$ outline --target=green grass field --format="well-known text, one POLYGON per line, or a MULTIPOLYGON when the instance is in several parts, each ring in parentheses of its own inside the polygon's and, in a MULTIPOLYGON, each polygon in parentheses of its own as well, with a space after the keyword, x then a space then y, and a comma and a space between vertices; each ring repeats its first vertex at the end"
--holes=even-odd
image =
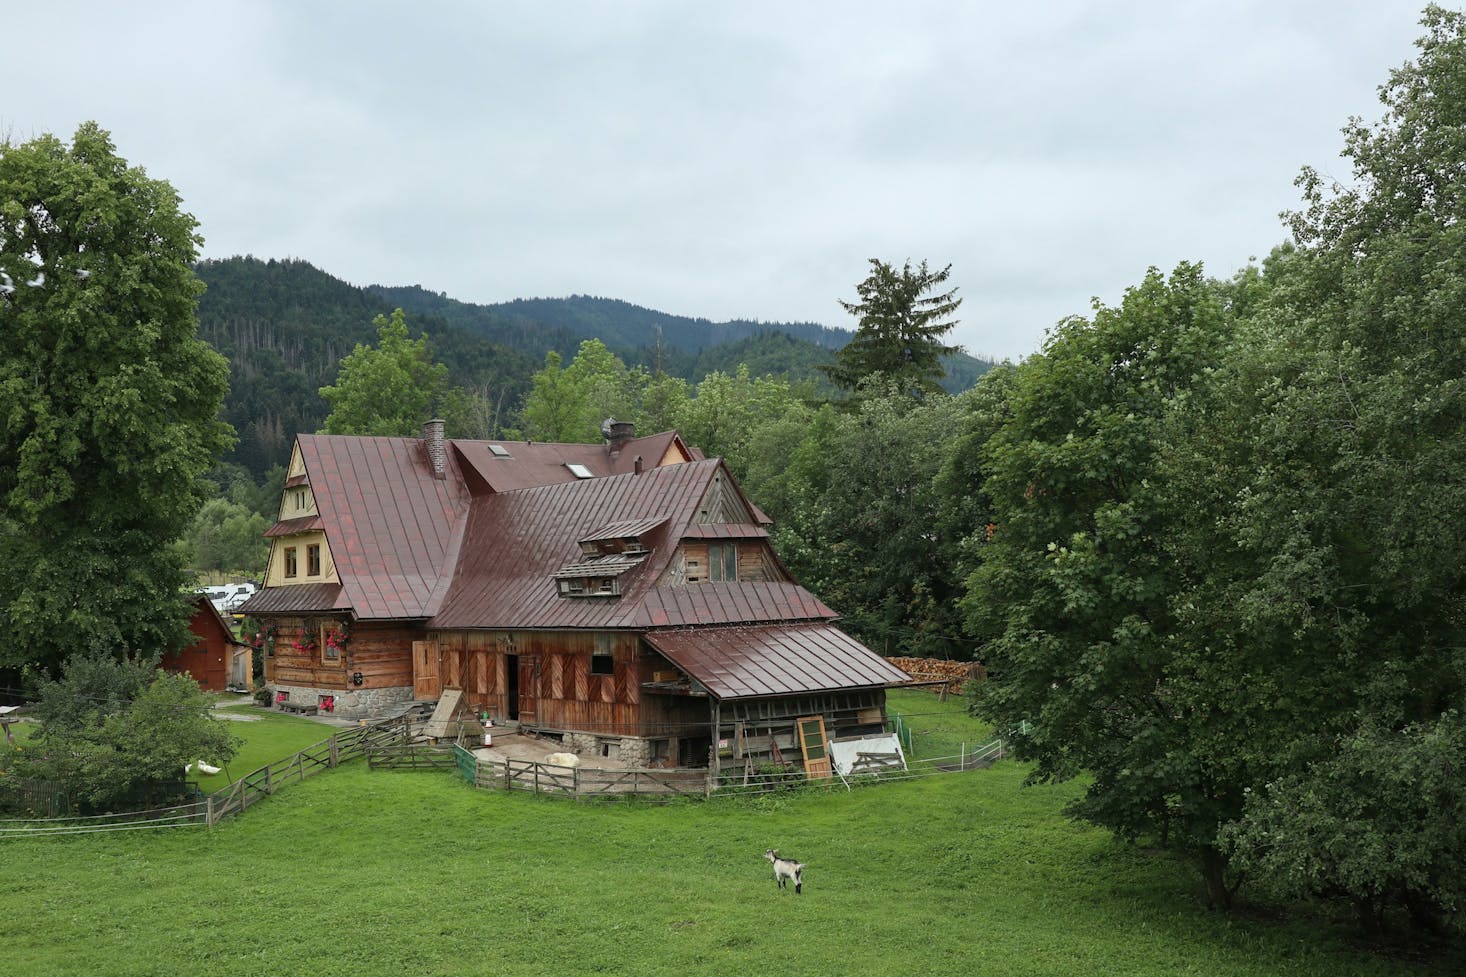
MULTIPOLYGON (((1210 913, 1200 907, 1195 872, 1170 856, 1123 846, 1058 814, 1072 788, 1021 788, 1024 770, 1010 761, 978 772, 862 788, 654 806, 646 803, 592 804, 474 790, 449 774, 371 772, 359 761, 292 787, 212 830, 193 828, 6 842, 0 848, 0 938, 5 973, 28 975, 393 975, 662 974, 875 975, 1403 975, 1441 972, 1443 964, 1387 958, 1352 943, 1347 928, 1319 918, 1210 913), (762 851, 771 846, 807 862, 804 895, 777 889, 762 851)), ((985 732, 962 716, 960 704, 894 696, 893 706, 934 737, 985 732)), ((278 729, 240 723, 244 735, 278 729)))
MULTIPOLYGON (((273 761, 292 754, 327 738, 338 730, 308 719, 261 708, 253 704, 225 706, 220 712, 248 718, 230 723, 230 731, 244 742, 239 752, 219 774, 209 776, 193 773, 189 779, 196 779, 204 793, 213 792, 273 761)), ((201 758, 218 766, 217 759, 201 758)))

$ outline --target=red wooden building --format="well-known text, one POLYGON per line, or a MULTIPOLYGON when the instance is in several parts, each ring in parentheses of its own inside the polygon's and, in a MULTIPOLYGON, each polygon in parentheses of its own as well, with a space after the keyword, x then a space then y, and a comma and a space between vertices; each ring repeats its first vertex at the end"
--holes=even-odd
POLYGON ((834 627, 835 613, 791 579, 768 543, 767 518, 748 501, 720 459, 704 459, 672 432, 637 439, 619 424, 603 446, 444 440, 435 422, 420 439, 300 435, 293 451, 265 586, 243 609, 268 623, 266 678, 279 696, 350 716, 377 714, 457 688, 474 710, 555 736, 576 752, 638 764, 703 765, 713 756, 744 757, 795 747, 795 719, 820 717, 830 738, 881 730, 886 688, 909 677, 834 627))
POLYGON ((190 674, 205 691, 224 691, 227 687, 247 688, 250 680, 250 649, 235 639, 232 628, 214 607, 206 595, 194 595, 190 629, 197 641, 182 650, 165 655, 159 665, 163 670, 190 674))

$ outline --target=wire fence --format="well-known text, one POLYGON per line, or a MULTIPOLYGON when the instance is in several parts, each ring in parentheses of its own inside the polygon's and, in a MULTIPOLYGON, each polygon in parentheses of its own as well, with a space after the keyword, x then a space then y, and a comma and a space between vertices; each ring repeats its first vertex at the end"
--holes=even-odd
POLYGON ((180 827, 213 826, 286 787, 378 749, 413 741, 418 724, 406 716, 369 724, 342 732, 243 776, 226 787, 199 800, 168 807, 88 816, 44 817, 0 819, 0 839, 180 827))
POLYGON ((836 767, 828 777, 813 778, 799 763, 747 763, 714 769, 662 769, 575 767, 532 761, 480 756, 460 743, 450 747, 420 744, 396 748, 372 764, 381 768, 454 769, 465 782, 481 789, 516 791, 586 800, 595 799, 615 800, 637 798, 665 801, 674 798, 722 799, 810 790, 852 790, 858 786, 925 779, 986 768, 1008 754, 1008 739, 1002 737, 952 755, 900 760, 842 774, 836 767))
POLYGON ((677 797, 716 799, 842 788, 925 779, 985 768, 1008 753, 1006 736, 950 756, 910 759, 912 732, 901 716, 893 717, 892 730, 906 751, 903 763, 863 772, 842 774, 837 768, 828 778, 813 778, 798 764, 748 763, 718 770, 570 768, 538 762, 480 758, 462 745, 419 743, 422 721, 403 716, 350 729, 258 769, 198 801, 138 811, 83 816, 0 819, 0 839, 215 825, 285 788, 355 758, 366 757, 371 768, 452 770, 478 788, 515 790, 577 798, 619 799, 637 797, 665 800, 677 797))
POLYGON ((86 816, 0 819, 0 839, 18 837, 34 837, 60 835, 91 834, 164 828, 200 826, 206 824, 207 801, 197 801, 179 805, 140 811, 86 816))

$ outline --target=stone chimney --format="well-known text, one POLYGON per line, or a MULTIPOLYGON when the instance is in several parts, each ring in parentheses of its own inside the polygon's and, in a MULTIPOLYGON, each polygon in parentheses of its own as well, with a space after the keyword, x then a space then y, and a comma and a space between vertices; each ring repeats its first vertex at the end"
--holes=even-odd
POLYGON ((433 475, 437 479, 445 479, 447 463, 445 435, 445 422, 440 419, 432 419, 423 424, 422 438, 433 475))
POLYGON ((643 472, 643 459, 641 455, 637 455, 634 460, 634 474, 639 475, 643 472))
POLYGON ((609 450, 613 453, 618 452, 624 445, 635 437, 635 424, 630 422, 617 421, 609 417, 602 425, 602 433, 606 440, 609 450))

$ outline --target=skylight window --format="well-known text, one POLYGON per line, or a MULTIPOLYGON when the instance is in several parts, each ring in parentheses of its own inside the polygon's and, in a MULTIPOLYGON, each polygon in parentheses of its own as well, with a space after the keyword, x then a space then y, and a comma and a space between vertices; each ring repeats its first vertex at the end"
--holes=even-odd
POLYGON ((566 468, 576 477, 582 479, 592 478, 593 474, 586 466, 576 463, 570 463, 566 462, 566 468))
POLYGON ((502 458, 508 458, 512 457, 509 451, 501 445, 492 443, 487 446, 489 450, 495 457, 502 458))

